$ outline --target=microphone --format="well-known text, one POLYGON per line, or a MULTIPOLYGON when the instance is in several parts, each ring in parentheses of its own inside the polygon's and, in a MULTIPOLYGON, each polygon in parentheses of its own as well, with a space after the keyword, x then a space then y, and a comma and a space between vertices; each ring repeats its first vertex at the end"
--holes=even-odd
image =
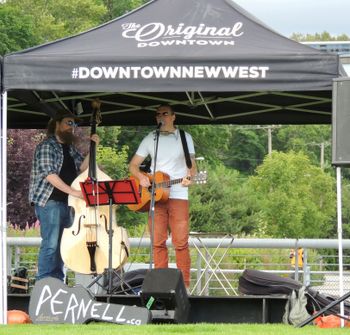
POLYGON ((159 130, 164 123, 163 121, 159 121, 159 122, 156 129, 159 130))

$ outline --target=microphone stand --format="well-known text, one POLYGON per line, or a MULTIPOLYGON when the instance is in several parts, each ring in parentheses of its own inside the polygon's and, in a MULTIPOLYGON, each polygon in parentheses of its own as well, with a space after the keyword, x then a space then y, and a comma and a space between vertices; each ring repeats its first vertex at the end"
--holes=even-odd
POLYGON ((149 269, 151 270, 153 267, 153 249, 154 241, 155 219, 154 215, 155 211, 155 182, 156 164, 158 152, 159 137, 160 133, 160 128, 163 124, 161 120, 157 127, 154 140, 156 141, 155 146, 155 151, 153 165, 152 174, 151 195, 149 212, 149 216, 147 217, 151 218, 151 223, 150 242, 151 240, 150 247, 150 264, 149 269))

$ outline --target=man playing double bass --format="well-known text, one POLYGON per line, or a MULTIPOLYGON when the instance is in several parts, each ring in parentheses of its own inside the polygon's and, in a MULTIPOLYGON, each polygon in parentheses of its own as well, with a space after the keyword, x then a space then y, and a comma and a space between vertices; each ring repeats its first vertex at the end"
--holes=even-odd
MULTIPOLYGON (((36 278, 38 280, 47 277, 54 277, 63 281, 65 276, 63 269, 63 263, 60 252, 60 245, 63 229, 68 227, 72 224, 72 220, 70 210, 68 206, 68 195, 83 198, 82 191, 74 189, 70 186, 79 173, 87 169, 89 160, 88 154, 84 159, 75 146, 77 138, 74 134, 74 130, 79 120, 75 115, 67 111, 58 111, 48 124, 47 134, 47 138, 37 146, 34 155, 30 179, 29 196, 30 203, 35 206, 35 213, 40 222, 40 232, 42 239, 38 260, 38 272, 36 278)), ((98 144, 99 138, 97 134, 93 134, 90 139, 98 144)))
MULTIPOLYGON (((168 235, 168 229, 170 229, 173 244, 175 248, 177 266, 181 271, 183 275, 185 286, 188 288, 190 284, 190 257, 188 241, 189 235, 189 214, 188 191, 188 185, 192 182, 186 177, 194 176, 196 169, 194 157, 195 153, 192 137, 187 132, 185 134, 192 167, 188 168, 186 162, 185 155, 179 131, 174 125, 175 117, 175 113, 171 106, 167 105, 161 105, 156 112, 156 121, 160 128, 159 145, 156 164, 156 170, 168 174, 170 179, 179 178, 183 178, 181 184, 171 185, 169 199, 164 202, 157 202, 155 206, 154 221, 154 234, 153 239, 154 261, 155 268, 168 268, 168 253, 166 242, 168 235)), ((147 156, 151 156, 152 160, 151 168, 153 165, 155 153, 154 147, 155 145, 155 132, 151 132, 142 141, 136 153, 130 162, 129 167, 130 173, 138 179, 141 186, 147 188, 151 186, 149 178, 140 171, 139 166, 147 156)), ((149 222, 151 232, 151 222, 151 218, 149 222)))

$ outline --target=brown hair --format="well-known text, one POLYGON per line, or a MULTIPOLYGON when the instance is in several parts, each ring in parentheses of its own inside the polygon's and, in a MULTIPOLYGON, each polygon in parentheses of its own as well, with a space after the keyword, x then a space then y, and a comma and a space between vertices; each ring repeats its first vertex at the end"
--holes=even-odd
POLYGON ((64 118, 72 118, 77 122, 79 122, 83 120, 81 119, 74 114, 69 111, 65 110, 60 110, 55 113, 55 114, 49 121, 47 127, 47 132, 46 132, 48 137, 54 135, 55 135, 56 125, 57 122, 61 122, 64 118))
POLYGON ((55 135, 56 126, 56 122, 60 122, 53 119, 49 119, 51 120, 48 122, 47 129, 47 133, 46 131, 47 137, 54 135, 55 135))
POLYGON ((171 105, 167 104, 162 104, 158 106, 156 110, 157 111, 159 111, 159 109, 164 108, 168 108, 173 116, 174 113, 175 115, 175 111, 174 109, 171 105))

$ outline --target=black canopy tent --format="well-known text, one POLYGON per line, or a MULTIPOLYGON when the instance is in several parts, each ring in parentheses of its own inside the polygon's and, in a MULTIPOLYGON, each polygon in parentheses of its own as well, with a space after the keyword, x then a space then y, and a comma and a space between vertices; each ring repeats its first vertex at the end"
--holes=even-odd
POLYGON ((102 102, 102 125, 141 125, 154 124, 153 112, 159 103, 169 103, 176 107, 178 124, 290 124, 331 123, 332 79, 339 76, 338 56, 321 52, 288 39, 274 32, 230 0, 154 0, 134 11, 89 31, 74 36, 5 56, 3 85, 8 94, 8 128, 39 128, 47 126, 48 115, 61 108, 74 109, 77 102, 82 102, 86 123, 91 112, 91 100, 98 96, 102 102))
MULTIPOLYGON (((331 123, 332 107, 332 80, 340 75, 338 56, 321 52, 290 40, 276 33, 229 0, 153 0, 141 8, 96 28, 78 35, 5 56, 3 60, 1 126, 2 133, 8 128, 44 128, 50 115, 60 108, 74 109, 78 101, 82 103, 84 112, 81 116, 88 124, 91 111, 91 101, 98 96, 102 102, 102 125, 148 125, 154 123, 153 111, 161 103, 168 103, 177 107, 177 124, 292 124, 331 123)), ((1 229, 1 259, 5 269, 6 257, 6 138, 1 136, 1 229)), ((0 271, 1 293, 0 324, 6 321, 6 271, 0 271)))

